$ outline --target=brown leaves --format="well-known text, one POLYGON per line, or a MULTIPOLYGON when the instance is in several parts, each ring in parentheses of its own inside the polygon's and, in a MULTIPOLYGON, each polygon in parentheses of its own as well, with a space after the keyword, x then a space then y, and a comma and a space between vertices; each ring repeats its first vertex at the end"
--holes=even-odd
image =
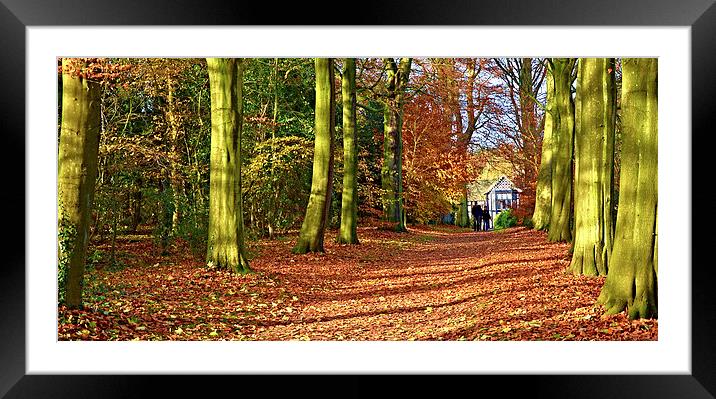
POLYGON ((520 228, 509 229, 499 234, 492 232, 467 233, 453 226, 416 227, 403 234, 376 228, 360 228, 361 244, 356 246, 337 244, 326 238, 326 254, 295 255, 291 253, 295 235, 250 243, 250 251, 257 255, 250 261, 255 274, 239 275, 204 268, 203 261, 192 259, 185 247, 179 245, 169 259, 159 259, 149 242, 120 242, 128 266, 119 271, 99 270, 89 280, 85 311, 59 308, 58 339, 64 340, 487 340, 657 340, 658 324, 656 320, 629 320, 624 313, 602 318, 604 308, 594 305, 604 278, 575 277, 564 272, 568 262, 563 258, 569 245, 548 243, 544 233, 520 228))
POLYGON ((70 62, 63 69, 62 65, 58 65, 58 73, 63 74, 67 74, 85 79, 106 82, 114 81, 120 78, 125 73, 131 69, 131 65, 113 63, 106 58, 72 58, 70 62))

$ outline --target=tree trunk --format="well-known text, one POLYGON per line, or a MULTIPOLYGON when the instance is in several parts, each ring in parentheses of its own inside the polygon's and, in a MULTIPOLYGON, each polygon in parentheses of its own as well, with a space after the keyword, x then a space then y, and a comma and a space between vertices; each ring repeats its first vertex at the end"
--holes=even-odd
POLYGON ((180 202, 181 180, 179 166, 180 155, 179 146, 179 141, 180 127, 176 117, 174 99, 174 81, 172 76, 168 73, 167 78, 167 110, 166 112, 169 128, 170 137, 169 174, 171 186, 171 191, 173 206, 171 230, 174 234, 178 227, 181 209, 180 202))
POLYGON ((132 214, 130 230, 134 233, 136 233, 139 225, 141 222, 142 196, 142 179, 140 178, 135 182, 135 186, 132 193, 131 202, 131 216, 132 214))
POLYGON ((460 205, 458 211, 457 223, 459 227, 469 227, 470 221, 468 214, 469 210, 468 209, 467 189, 465 187, 464 193, 461 198, 460 205))
POLYGON ((346 57, 342 81, 343 122, 344 168, 340 232, 338 242, 352 244, 358 244, 357 229, 357 209, 358 203, 357 180, 358 143, 356 135, 356 87, 355 83, 356 75, 355 59, 346 57))
POLYGON ((538 89, 535 89, 533 78, 532 58, 523 58, 519 73, 519 110, 520 131, 523 144, 523 150, 524 156, 518 158, 521 168, 521 172, 518 177, 519 184, 523 191, 520 195, 522 202, 521 207, 532 207, 535 194, 533 182, 535 182, 537 175, 535 157, 536 159, 539 143, 538 126, 536 105, 536 101, 538 89))
POLYGON ((315 120, 315 144, 311 192, 297 244, 294 248, 293 253, 324 252, 324 235, 330 208, 333 175, 333 155, 335 122, 334 117, 335 113, 333 60, 329 58, 315 58, 316 83, 315 120))
POLYGON ((274 238, 274 225, 276 221, 276 207, 278 203, 278 199, 279 191, 273 188, 275 165, 275 143, 278 126, 278 106, 279 102, 278 85, 278 58, 274 58, 274 65, 272 78, 273 102, 272 123, 271 134, 272 132, 271 151, 271 157, 270 172, 269 187, 270 191, 276 193, 268 197, 267 227, 269 238, 274 238))
POLYGON ((553 72, 554 84, 554 109, 552 145, 553 149, 552 156, 552 197, 550 221, 548 239, 552 241, 571 241, 570 219, 571 215, 572 183, 572 165, 574 126, 574 104, 571 94, 572 72, 576 59, 572 58, 560 59, 556 58, 551 60, 550 66, 553 72))
POLYGON ((616 106, 615 63, 613 58, 584 58, 579 60, 579 73, 577 91, 579 99, 576 110, 575 145, 574 211, 575 225, 575 235, 573 256, 569 271, 576 275, 607 275, 608 258, 611 251, 613 238, 613 228, 611 212, 612 199, 616 106))
POLYGON ((392 58, 386 58, 387 78, 387 85, 388 93, 384 113, 384 155, 382 171, 383 207, 386 220, 396 223, 395 231, 406 231, 403 208, 402 165, 402 112, 404 91, 408 81, 412 62, 412 58, 402 58, 397 66, 392 58))
POLYGON ((658 179, 657 171, 658 139, 657 58, 626 58, 623 62, 622 109, 621 117, 623 138, 621 154, 622 164, 620 175, 620 193, 614 244, 607 277, 598 301, 606 306, 606 314, 616 314, 626 309, 630 319, 657 317, 657 233, 658 179))
POLYGON ((547 97, 546 101, 545 118, 540 165, 536 185, 535 208, 532 219, 535 229, 540 230, 545 230, 549 228, 551 212, 552 194, 552 178, 553 146, 552 139, 554 132, 554 117, 555 111, 554 100, 555 100, 553 71, 549 67, 546 76, 546 93, 547 97))
POLYGON ((236 59, 207 58, 211 96, 211 121, 210 188, 207 263, 215 267, 227 269, 237 273, 246 273, 251 271, 246 256, 244 245, 244 230, 241 191, 241 141, 243 113, 243 67, 241 61, 236 59))
POLYGON ((64 291, 64 299, 67 306, 73 308, 82 307, 82 290, 88 241, 90 212, 92 207, 97 169, 97 158, 99 143, 100 113, 100 100, 101 92, 99 83, 66 72, 67 67, 80 65, 80 60, 63 59, 62 90, 62 111, 58 161, 58 225, 60 233, 69 235, 65 245, 61 245, 59 257, 65 260, 65 270, 59 270, 65 279, 64 285, 58 288, 64 291))

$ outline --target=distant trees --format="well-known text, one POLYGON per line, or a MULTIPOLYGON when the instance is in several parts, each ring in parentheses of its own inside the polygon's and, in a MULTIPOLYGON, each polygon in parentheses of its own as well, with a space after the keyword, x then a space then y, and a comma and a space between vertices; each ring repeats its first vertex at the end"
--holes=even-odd
POLYGON ((508 137, 512 147, 500 146, 500 155, 512 163, 514 171, 513 180, 521 190, 518 214, 532 216, 534 209, 536 184, 539 167, 544 115, 543 107, 541 103, 544 91, 543 89, 546 72, 546 60, 537 58, 497 58, 493 60, 497 67, 496 72, 504 83, 506 101, 502 101, 501 110, 505 122, 501 123, 501 130, 508 137))
POLYGON ((215 267, 230 270, 237 273, 245 273, 251 271, 244 247, 244 231, 241 186, 241 136, 243 120, 243 72, 241 60, 226 58, 207 58, 207 62, 211 95, 211 151, 209 216, 207 262, 215 267))
POLYGON ((294 249, 294 253, 319 252, 324 252, 324 235, 331 203, 330 198, 333 180, 334 143, 335 119, 334 76, 333 58, 315 58, 316 81, 315 86, 315 141, 311 193, 297 243, 294 249))
POLYGON ((100 102, 101 88, 96 76, 92 76, 91 60, 64 58, 62 62, 62 104, 58 162, 58 215, 60 268, 59 273, 60 286, 59 299, 69 307, 76 308, 82 306, 82 291, 89 234, 90 214, 92 208, 97 170, 97 161, 100 127, 100 102))

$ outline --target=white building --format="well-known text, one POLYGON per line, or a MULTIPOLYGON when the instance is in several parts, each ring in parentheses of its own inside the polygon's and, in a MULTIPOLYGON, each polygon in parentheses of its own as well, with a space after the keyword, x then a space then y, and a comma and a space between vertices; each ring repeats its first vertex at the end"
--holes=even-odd
MULTIPOLYGON (((491 218, 490 225, 491 227, 497 214, 502 210, 516 207, 519 203, 519 197, 522 190, 516 187, 508 177, 503 175, 496 179, 490 180, 478 180, 468 185, 468 205, 471 209, 472 205, 476 204, 488 210, 491 218)), ((473 215, 469 212, 471 219, 473 215)))

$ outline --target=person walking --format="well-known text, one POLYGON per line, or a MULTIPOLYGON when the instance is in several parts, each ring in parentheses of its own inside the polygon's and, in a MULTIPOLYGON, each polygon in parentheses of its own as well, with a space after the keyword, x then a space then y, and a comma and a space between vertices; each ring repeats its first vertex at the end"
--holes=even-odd
POLYGON ((490 222, 491 218, 490 213, 488 208, 486 207, 483 212, 482 218, 484 222, 484 230, 487 231, 490 229, 490 222))
POLYGON ((476 231, 480 231, 481 226, 482 222, 482 214, 483 214, 481 206, 475 203, 472 207, 471 211, 473 218, 473 230, 476 231))

